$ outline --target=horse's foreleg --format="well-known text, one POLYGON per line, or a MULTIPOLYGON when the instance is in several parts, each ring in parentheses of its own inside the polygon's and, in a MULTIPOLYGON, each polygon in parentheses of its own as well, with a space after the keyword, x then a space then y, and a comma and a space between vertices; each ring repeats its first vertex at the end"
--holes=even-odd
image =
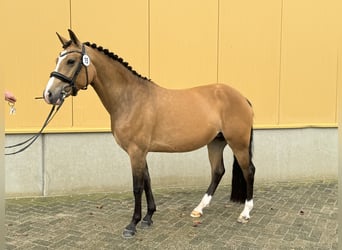
POLYGON ((134 208, 134 212, 130 224, 124 229, 123 233, 123 237, 128 238, 133 237, 136 232, 136 226, 141 219, 142 215, 142 209, 141 205, 142 199, 142 195, 144 188, 144 183, 146 168, 146 154, 141 153, 137 150, 132 153, 131 151, 129 154, 131 162, 132 171, 133 179, 133 191, 135 202, 134 208))
POLYGON ((212 171, 211 176, 212 174, 211 182, 204 196, 201 201, 198 205, 191 213, 191 217, 198 217, 202 216, 203 212, 203 208, 209 206, 211 200, 225 172, 223 160, 223 151, 227 143, 223 137, 216 137, 212 142, 207 145, 208 149, 208 153, 212 171))
POLYGON ((136 232, 136 226, 141 219, 141 206, 142 196, 144 185, 144 181, 143 174, 138 173, 134 173, 134 170, 133 172, 133 190, 135 202, 134 211, 130 224, 124 229, 123 233, 123 237, 125 238, 129 238, 134 236, 136 232))
POLYGON ((143 219, 141 223, 142 228, 146 228, 150 227, 153 223, 152 218, 153 215, 156 210, 156 206, 155 204, 153 195, 151 187, 151 183, 148 168, 146 163, 146 168, 144 176, 144 188, 146 197, 147 205, 147 213, 145 217, 143 219))

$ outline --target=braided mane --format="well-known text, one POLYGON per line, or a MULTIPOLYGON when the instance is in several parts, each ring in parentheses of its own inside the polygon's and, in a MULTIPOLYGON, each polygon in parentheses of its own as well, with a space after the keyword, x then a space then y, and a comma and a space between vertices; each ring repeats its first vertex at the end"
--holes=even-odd
POLYGON ((104 49, 102 46, 98 46, 94 43, 86 42, 87 43, 83 43, 87 46, 96 49, 101 52, 105 54, 105 55, 118 62, 130 71, 135 75, 145 80, 151 81, 148 78, 143 76, 138 73, 126 62, 120 57, 112 52, 111 53, 108 49, 104 49))

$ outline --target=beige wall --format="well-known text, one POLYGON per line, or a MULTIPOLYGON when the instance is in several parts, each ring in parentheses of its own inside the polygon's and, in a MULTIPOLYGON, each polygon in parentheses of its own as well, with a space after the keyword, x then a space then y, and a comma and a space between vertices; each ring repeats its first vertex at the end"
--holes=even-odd
MULTIPOLYGON (((42 124, 50 108, 41 100, 33 99, 41 95, 49 77, 49 73, 54 69, 55 59, 61 50, 59 41, 55 35, 56 31, 65 36, 68 28, 72 28, 81 40, 94 42, 116 53, 124 58, 141 74, 149 77, 162 86, 173 88, 182 88, 218 82, 226 82, 237 88, 252 101, 255 111, 256 128, 301 127, 311 126, 328 127, 337 126, 337 87, 342 79, 338 55, 341 45, 338 41, 342 28, 342 2, 338 0, 325 1, 321 0, 262 0, 258 1, 248 0, 240 1, 226 0, 129 0, 125 1, 113 0, 100 0, 96 1, 70 0, 47 1, 43 0, 26 1, 20 0, 6 0, 1 3, 2 12, 0 20, 3 25, 1 44, 2 52, 0 63, 3 74, 2 79, 4 86, 14 92, 18 98, 16 115, 10 117, 5 106, 6 133, 35 132, 42 124)), ((48 132, 109 131, 109 118, 92 88, 86 91, 81 91, 77 97, 68 99, 58 115, 48 127, 48 132)))

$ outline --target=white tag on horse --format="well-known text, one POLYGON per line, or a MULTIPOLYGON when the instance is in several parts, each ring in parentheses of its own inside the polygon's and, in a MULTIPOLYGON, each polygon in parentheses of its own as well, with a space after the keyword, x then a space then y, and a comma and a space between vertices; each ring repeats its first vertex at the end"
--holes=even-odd
POLYGON ((83 55, 82 60, 83 65, 85 66, 89 66, 90 64, 90 59, 88 55, 83 55))

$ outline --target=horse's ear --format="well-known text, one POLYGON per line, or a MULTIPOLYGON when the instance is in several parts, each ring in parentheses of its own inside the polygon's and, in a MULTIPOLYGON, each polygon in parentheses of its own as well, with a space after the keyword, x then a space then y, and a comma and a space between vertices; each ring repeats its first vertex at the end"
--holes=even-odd
POLYGON ((68 29, 69 35, 72 42, 74 43, 78 46, 82 45, 81 44, 80 42, 73 31, 70 29, 68 29))
POLYGON ((62 44, 63 48, 67 46, 68 42, 68 40, 61 36, 56 32, 57 35, 59 39, 62 44))

